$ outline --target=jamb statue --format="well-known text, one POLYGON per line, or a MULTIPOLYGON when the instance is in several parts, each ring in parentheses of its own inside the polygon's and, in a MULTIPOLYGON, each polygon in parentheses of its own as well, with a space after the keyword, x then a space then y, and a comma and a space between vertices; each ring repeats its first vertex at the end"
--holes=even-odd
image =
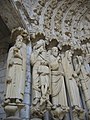
POLYGON ((38 109, 42 112, 44 109, 48 109, 46 108, 49 107, 52 105, 49 99, 50 95, 50 76, 49 78, 50 72, 49 67, 49 63, 47 55, 47 52, 45 48, 45 41, 41 39, 40 39, 33 48, 33 51, 31 55, 31 63, 33 67, 32 77, 33 81, 32 90, 33 91, 32 94, 33 94, 32 99, 32 108, 37 109, 38 109), (41 110, 42 108, 43 110, 41 110), (43 106, 45 107, 42 107, 43 106))
POLYGON ((62 63, 61 58, 59 54, 58 48, 57 47, 53 47, 51 50, 50 61, 51 77, 51 89, 52 87, 51 91, 52 105, 53 103, 52 112, 54 117, 56 118, 63 119, 63 118, 67 112, 68 112, 69 108, 67 104, 66 92, 65 88, 64 77, 64 73, 62 63))
POLYGON ((20 35, 18 35, 16 39, 16 42, 14 46, 10 48, 8 55, 7 64, 7 70, 6 83, 7 87, 5 100, 5 104, 13 103, 13 102, 17 104, 22 102, 23 100, 24 94, 25 80, 26 64, 26 46, 23 42, 23 37, 20 35))
POLYGON ((4 103, 1 105, 3 106, 6 113, 6 117, 8 117, 5 119, 10 119, 12 115, 12 119, 16 119, 14 120, 20 119, 18 114, 20 110, 24 107, 23 101, 24 95, 25 82, 26 78, 26 44, 24 43, 24 39, 21 34, 19 34, 15 36, 15 42, 14 46, 10 48, 8 55, 7 63, 7 67, 6 82, 6 91, 4 103))
POLYGON ((79 90, 78 88, 76 79, 77 75, 74 70, 72 62, 72 51, 71 50, 67 50, 65 53, 65 56, 62 57, 62 61, 64 69, 65 74, 65 78, 68 91, 70 99, 71 105, 74 113, 75 110, 77 113, 79 112, 82 113, 83 112, 83 108, 82 110, 80 99, 79 90))

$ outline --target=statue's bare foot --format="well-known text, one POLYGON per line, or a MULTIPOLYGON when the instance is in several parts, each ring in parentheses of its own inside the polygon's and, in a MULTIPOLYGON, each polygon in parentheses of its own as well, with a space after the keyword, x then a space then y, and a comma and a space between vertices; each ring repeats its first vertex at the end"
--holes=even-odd
POLYGON ((18 99, 16 99, 16 103, 19 104, 22 102, 18 99))
POLYGON ((84 111, 81 107, 77 106, 74 106, 74 110, 78 111, 79 112, 83 113, 84 111))
POLYGON ((3 102, 6 104, 10 103, 10 99, 7 99, 3 102))
POLYGON ((70 111, 69 110, 69 107, 62 107, 62 109, 66 112, 70 111))

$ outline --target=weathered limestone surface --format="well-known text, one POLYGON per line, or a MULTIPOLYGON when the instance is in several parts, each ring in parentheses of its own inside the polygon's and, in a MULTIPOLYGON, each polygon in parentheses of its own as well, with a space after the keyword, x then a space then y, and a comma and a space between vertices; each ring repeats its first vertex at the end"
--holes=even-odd
POLYGON ((26 82, 25 87, 24 98, 23 103, 24 101, 25 107, 21 110, 21 114, 20 112, 22 120, 29 120, 30 118, 30 113, 31 99, 31 91, 30 93, 31 89, 31 81, 32 83, 31 78, 31 72, 30 61, 30 57, 32 49, 31 47, 31 43, 27 45, 27 57, 26 70, 26 82))
MULTIPOLYGON (((5 83, 6 69, 7 55, 7 53, 9 45, 7 42, 6 44, 2 42, 0 42, 0 57, 1 55, 0 59, 1 57, 0 62, 0 103, 1 105, 4 100, 4 97, 6 88, 5 83)), ((4 111, 2 106, 0 106, 0 119, 2 119, 6 117, 5 112, 6 111, 4 111)))
MULTIPOLYGON (((39 100, 35 101, 34 102, 38 102, 39 103, 37 108, 41 106, 43 103, 43 107, 40 108, 44 110, 41 116, 40 112, 41 113, 42 112, 39 108, 38 115, 34 114, 33 119, 38 119, 44 117, 44 119, 47 119, 47 117, 42 115, 47 115, 46 114, 46 111, 53 111, 54 110, 56 112, 52 112, 53 119, 54 118, 58 120, 58 113, 61 120, 62 119, 66 116, 65 120, 69 119, 66 112, 59 109, 56 109, 62 107, 63 103, 59 96, 64 95, 61 93, 64 93, 65 103, 67 107, 69 107, 68 111, 67 111, 70 116, 69 116, 71 120, 85 120, 90 119, 90 8, 90 1, 88 0, 33 0, 11 0, 9 4, 11 10, 13 7, 13 11, 11 12, 9 10, 7 5, 4 6, 5 1, 1 2, 4 5, 0 7, 1 9, 2 7, 7 10, 7 16, 4 12, 4 14, 0 13, 2 18, 3 18, 5 22, 11 31, 13 27, 20 25, 21 27, 23 21, 23 27, 25 27, 29 33, 30 34, 31 42, 33 50, 32 49, 32 54, 37 50, 39 54, 43 53, 34 47, 39 41, 42 38, 45 42, 45 49, 47 56, 48 61, 47 66, 45 60, 44 63, 45 67, 49 67, 49 72, 44 74, 44 76, 39 70, 39 74, 35 73, 37 70, 37 66, 32 65, 32 69, 30 72, 30 50, 29 52, 27 60, 27 77, 25 90, 24 97, 25 95, 24 102, 26 104, 26 108, 22 110, 22 111, 21 115, 22 119, 29 119, 32 113, 30 113, 30 109, 33 105, 35 106, 35 104, 33 104, 33 100, 32 99, 32 104, 30 104, 30 96, 33 99, 32 94, 34 94, 34 100, 39 97, 39 100), (58 69, 53 70, 53 68, 50 68, 50 59, 48 59, 51 54, 51 51, 53 47, 57 47, 59 52, 57 59, 59 56, 60 58, 60 64, 62 64, 63 70, 63 74, 58 75, 58 69), (40 87, 39 88, 39 89, 34 88, 34 92, 30 88, 33 84, 30 82, 34 82, 33 77, 31 81, 31 77, 29 73, 33 71, 33 69, 35 70, 34 74, 34 78, 39 77, 37 78, 40 83, 35 82, 36 86, 40 87), (52 96, 54 92, 56 93, 60 90, 53 89, 54 85, 56 88, 56 83, 60 82, 61 79, 63 82, 63 87, 59 93, 54 95, 54 100, 52 96), (13 19, 12 14, 16 16, 18 15, 11 13, 17 11, 19 17, 18 17, 17 22, 13 19), (60 80, 58 78, 55 85, 52 81, 56 80, 57 79, 54 79, 60 76, 60 80), (50 102, 50 104, 49 108, 44 105, 50 102), (13 26, 13 23, 10 18, 11 18, 15 21, 13 26), (68 51, 71 51, 71 56, 69 53, 68 55, 68 51), (47 82, 46 83, 50 82, 49 84, 45 84, 45 80, 47 82), (18 20, 20 16, 21 23, 18 20), (57 103, 59 104, 55 106, 52 104, 55 104, 57 103), (63 60, 65 57, 66 61, 63 60), (8 12, 10 12, 10 13, 8 16, 8 12), (65 66, 66 62, 68 64, 65 66), (49 91, 48 93, 46 92, 49 91), (66 55, 67 52, 67 56, 66 55)), ((4 74, 4 70, 1 70, 2 76, 3 78, 4 74)), ((58 68, 57 64, 55 64, 55 66, 54 67, 58 68)), ((38 47, 41 44, 39 43, 38 47)), ((55 63, 56 59, 55 60, 53 63, 55 63)))
MULTIPOLYGON (((25 106, 28 111, 27 113, 27 110, 25 115, 28 115, 24 118, 28 118, 29 120, 29 114, 28 116, 29 109, 28 110, 30 101, 30 97, 29 93, 24 92, 25 90, 25 85, 27 86, 26 82, 27 83, 28 83, 30 82, 26 81, 26 62, 29 62, 25 60, 29 57, 27 57, 26 46, 28 40, 29 42, 29 37, 27 31, 20 27, 18 28, 17 28, 12 31, 12 35, 11 36, 13 40, 14 38, 15 42, 14 46, 10 48, 8 55, 7 62, 7 67, 6 82, 5 80, 6 84, 6 92, 5 99, 3 105, 3 107, 6 113, 7 117, 6 119, 8 119, 10 118, 8 117, 13 117, 11 118, 10 119, 14 119, 16 116, 19 120, 19 114, 20 110, 25 106), (28 104, 25 100, 26 99, 28 100, 28 104), (26 106, 24 104, 25 102, 26 106), (25 96, 25 99, 24 98, 25 96)), ((30 69, 29 67, 28 71, 30 69)), ((28 74, 27 74, 27 75, 31 76, 28 74)), ((30 88, 29 89, 30 91, 30 88)))

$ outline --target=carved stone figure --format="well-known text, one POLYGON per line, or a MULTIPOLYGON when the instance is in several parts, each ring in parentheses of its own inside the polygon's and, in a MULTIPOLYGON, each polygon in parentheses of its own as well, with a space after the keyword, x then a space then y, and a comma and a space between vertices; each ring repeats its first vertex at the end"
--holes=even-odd
POLYGON ((32 89, 33 93, 32 91, 33 96, 32 101, 33 106, 37 107, 38 109, 38 106, 41 110, 40 106, 45 105, 46 103, 51 106, 51 104, 49 100, 50 90, 50 74, 49 65, 47 57, 47 52, 45 48, 45 41, 41 39, 42 40, 39 40, 36 44, 33 49, 33 51, 31 55, 31 63, 33 67, 33 71, 32 75, 33 79, 33 86, 32 84, 33 91, 32 89))
POLYGON ((51 95, 52 99, 53 109, 55 112, 53 113, 55 118, 56 115, 59 119, 63 119, 63 118, 66 112, 68 112, 68 108, 69 110, 67 103, 66 93, 64 79, 64 74, 62 65, 60 56, 59 55, 58 49, 57 47, 53 47, 51 51, 50 60, 51 76, 51 89, 52 87, 51 91, 51 95))
POLYGON ((87 48, 88 54, 90 54, 90 43, 88 43, 86 44, 87 48))
POLYGON ((84 65, 86 70, 89 75, 90 73, 90 54, 86 54, 86 56, 84 58, 84 65))
POLYGON ((7 64, 7 69, 6 84, 7 87, 5 100, 6 105, 8 103, 13 103, 11 102, 17 103, 21 103, 23 100, 24 94, 25 80, 26 64, 26 46, 24 45, 22 41, 23 41, 23 37, 20 35, 18 35, 16 39, 16 42, 14 46, 10 48, 8 55, 7 64))
POLYGON ((80 97, 78 87, 76 81, 77 75, 74 71, 72 61, 72 54, 71 50, 69 50, 65 52, 65 56, 63 58, 62 56, 62 61, 64 69, 66 82, 67 87, 70 99, 71 105, 73 110, 79 112, 83 112, 82 108, 81 107, 80 97))
POLYGON ((90 113, 90 91, 89 93, 90 89, 90 75, 86 70, 84 65, 84 61, 82 57, 83 56, 78 56, 79 72, 78 73, 81 85, 81 86, 83 90, 84 95, 86 104, 88 109, 89 115, 90 113))

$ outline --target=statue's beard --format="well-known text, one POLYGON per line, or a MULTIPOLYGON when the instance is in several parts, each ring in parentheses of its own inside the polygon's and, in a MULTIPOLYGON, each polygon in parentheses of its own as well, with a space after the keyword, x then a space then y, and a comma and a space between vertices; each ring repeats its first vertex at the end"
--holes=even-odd
POLYGON ((54 54, 53 52, 53 56, 57 57, 58 55, 59 54, 54 54))
POLYGON ((23 45, 16 45, 16 46, 19 50, 22 46, 23 45))

